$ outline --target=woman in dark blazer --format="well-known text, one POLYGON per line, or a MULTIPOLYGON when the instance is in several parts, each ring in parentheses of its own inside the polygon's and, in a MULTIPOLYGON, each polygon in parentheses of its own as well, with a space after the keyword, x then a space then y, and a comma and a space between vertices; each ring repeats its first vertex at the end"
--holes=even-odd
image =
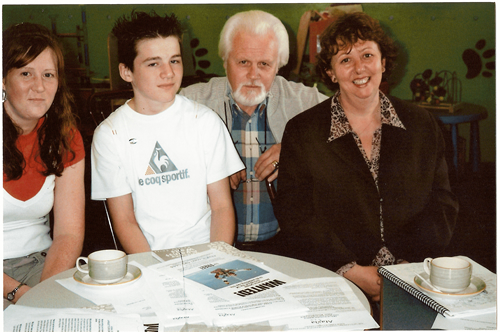
POLYGON ((364 13, 345 14, 332 24, 321 37, 322 50, 318 58, 318 70, 337 93, 331 98, 300 114, 288 122, 282 142, 277 203, 275 209, 285 240, 285 250, 290 249, 291 256, 307 260, 335 271, 354 282, 374 301, 378 301, 380 294, 380 277, 377 272, 378 266, 421 260, 441 254, 451 239, 458 210, 458 204, 450 189, 442 133, 433 115, 417 106, 383 94, 379 90, 382 74, 389 72, 397 53, 392 41, 384 33, 377 22, 364 13))

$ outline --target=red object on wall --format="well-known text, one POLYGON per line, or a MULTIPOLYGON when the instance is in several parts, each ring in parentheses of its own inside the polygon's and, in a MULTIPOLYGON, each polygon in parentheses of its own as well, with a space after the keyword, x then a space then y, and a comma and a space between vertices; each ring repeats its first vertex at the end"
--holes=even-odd
POLYGON ((309 58, 310 63, 316 63, 316 55, 320 50, 319 41, 319 37, 324 30, 333 22, 336 20, 336 17, 330 17, 328 18, 313 22, 310 22, 309 29, 309 58))

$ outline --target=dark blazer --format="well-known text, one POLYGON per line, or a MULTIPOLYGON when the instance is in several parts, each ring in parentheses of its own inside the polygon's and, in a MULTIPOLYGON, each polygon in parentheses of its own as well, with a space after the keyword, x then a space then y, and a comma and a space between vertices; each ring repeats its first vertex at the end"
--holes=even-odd
POLYGON ((331 117, 331 98, 300 114, 289 121, 286 127, 281 148, 277 203, 275 209, 285 243, 284 253, 296 258, 303 259, 335 271, 345 264, 354 261, 361 265, 369 265, 382 246, 380 226, 380 202, 382 202, 386 245, 396 258, 411 261, 418 261, 439 255, 450 241, 458 212, 458 204, 450 189, 442 133, 433 115, 421 108, 393 97, 389 97, 406 130, 383 124, 382 135, 379 178, 379 193, 362 155, 350 133, 327 144, 330 133, 331 117))

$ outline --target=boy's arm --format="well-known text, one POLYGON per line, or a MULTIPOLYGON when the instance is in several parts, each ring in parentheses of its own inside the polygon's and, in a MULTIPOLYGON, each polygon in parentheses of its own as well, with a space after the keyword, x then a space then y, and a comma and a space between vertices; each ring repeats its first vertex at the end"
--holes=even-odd
POLYGON ((151 249, 142 231, 139 226, 134 213, 132 195, 130 194, 106 199, 113 224, 114 231, 124 249, 128 254, 151 251, 151 249))
POLYGON ((212 242, 219 241, 223 241, 233 246, 235 230, 235 218, 229 182, 229 178, 228 177, 208 185, 207 188, 211 209, 211 217, 210 240, 212 242))

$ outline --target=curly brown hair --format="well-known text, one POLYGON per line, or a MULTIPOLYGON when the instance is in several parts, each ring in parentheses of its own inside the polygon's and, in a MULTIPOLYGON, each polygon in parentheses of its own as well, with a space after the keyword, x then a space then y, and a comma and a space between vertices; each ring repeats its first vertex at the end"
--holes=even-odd
MULTIPOLYGON (((5 79, 10 70, 24 67, 40 55, 45 49, 49 48, 54 51, 57 59, 58 81, 58 88, 53 103, 46 114, 46 118, 42 126, 38 129, 37 133, 39 148, 39 156, 44 166, 44 177, 53 174, 60 177, 64 169, 64 163, 63 156, 69 153, 71 161, 75 158, 75 154, 70 145, 76 130, 76 120, 73 111, 75 105, 73 97, 66 85, 64 70, 64 59, 62 49, 56 37, 45 27, 37 24, 27 23, 22 23, 11 26, 3 32, 3 79, 5 79)), ((3 167, 7 180, 15 180, 20 178, 26 165, 23 155, 16 147, 16 142, 22 131, 2 108, 3 114, 3 167)))
POLYGON ((327 71, 331 70, 331 62, 333 57, 337 54, 339 50, 345 47, 352 47, 358 40, 369 41, 373 41, 378 44, 382 57, 386 61, 385 68, 384 77, 389 76, 391 71, 394 67, 396 58, 398 53, 398 50, 394 42, 383 30, 377 20, 362 12, 355 12, 342 15, 326 28, 320 37, 320 42, 321 50, 317 57, 316 72, 331 91, 336 91, 339 87, 338 83, 333 83, 327 71))

